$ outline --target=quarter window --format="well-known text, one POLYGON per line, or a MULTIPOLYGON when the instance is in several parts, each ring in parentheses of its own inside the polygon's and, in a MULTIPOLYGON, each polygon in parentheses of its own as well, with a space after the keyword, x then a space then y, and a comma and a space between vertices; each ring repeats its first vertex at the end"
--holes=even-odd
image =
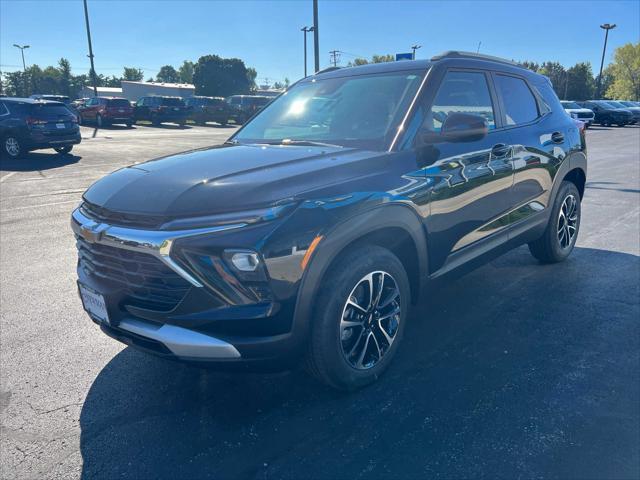
POLYGON ((439 132, 447 116, 453 113, 463 113, 472 114, 484 117, 491 129, 495 129, 495 115, 490 93, 485 74, 481 72, 457 72, 453 71, 446 74, 439 88, 432 105, 426 112, 423 127, 434 132, 439 132))
POLYGON ((531 91, 524 80, 514 77, 502 75, 496 75, 496 87, 499 94, 501 96, 504 107, 505 125, 516 125, 528 123, 538 118, 539 114, 536 100, 531 91))
POLYGON ((0 116, 7 115, 9 112, 7 108, 3 102, 0 102, 0 116))

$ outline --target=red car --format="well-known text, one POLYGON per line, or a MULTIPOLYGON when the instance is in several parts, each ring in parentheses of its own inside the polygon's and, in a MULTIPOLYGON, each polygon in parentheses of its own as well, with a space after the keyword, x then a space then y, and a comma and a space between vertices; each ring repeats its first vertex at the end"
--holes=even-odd
POLYGON ((129 101, 126 99, 118 97, 94 97, 86 101, 85 105, 79 108, 79 120, 82 124, 91 122, 96 124, 99 128, 113 124, 125 124, 130 128, 134 122, 134 110, 129 101))

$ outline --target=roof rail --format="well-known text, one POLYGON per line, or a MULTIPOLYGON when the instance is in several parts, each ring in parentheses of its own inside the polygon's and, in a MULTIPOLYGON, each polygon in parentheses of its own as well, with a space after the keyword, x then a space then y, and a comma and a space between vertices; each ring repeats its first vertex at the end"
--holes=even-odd
POLYGON ((341 69, 341 67, 333 66, 323 69, 318 71, 313 74, 315 75, 325 73, 341 69))
POLYGON ((494 56, 470 52, 460 51, 446 51, 438 55, 433 56, 430 61, 436 61, 451 58, 467 58, 481 60, 486 60, 525 68, 521 65, 513 61, 494 56))

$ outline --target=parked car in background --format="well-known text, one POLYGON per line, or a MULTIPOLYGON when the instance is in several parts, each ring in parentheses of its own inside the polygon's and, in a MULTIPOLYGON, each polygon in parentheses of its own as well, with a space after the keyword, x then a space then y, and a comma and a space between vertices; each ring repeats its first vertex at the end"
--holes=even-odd
POLYGON ((215 122, 225 126, 233 115, 232 109, 223 97, 192 96, 186 99, 185 104, 190 109, 189 114, 189 118, 198 124, 204 124, 207 122, 215 122))
MULTIPOLYGON (((323 382, 339 389, 354 389, 378 380, 400 349, 410 307, 431 282, 476 266, 524 243, 541 263, 557 263, 570 256, 578 236, 587 170, 585 136, 562 108, 548 78, 506 60, 460 52, 450 52, 427 60, 381 63, 321 72, 301 80, 235 133, 224 145, 189 151, 121 169, 94 183, 83 195, 83 203, 72 213, 71 226, 77 239, 79 292, 88 315, 108 335, 142 351, 195 364, 243 369, 288 368, 302 365, 323 382)), ((513 287, 510 292, 522 299, 534 293, 513 287)))
POLYGON ((66 105, 71 105, 72 102, 68 96, 61 95, 45 94, 35 94, 30 96, 30 98, 38 100, 44 100, 55 101, 63 103, 66 105))
POLYGON ((67 106, 60 102, 22 98, 6 97, 0 99, 0 138, 2 142, 2 155, 11 158, 19 158, 30 150, 53 148, 57 153, 64 154, 70 152, 75 144, 80 143, 81 139, 76 116, 67 106))
POLYGON ((608 101, 598 100, 589 100, 591 101, 577 102, 580 106, 590 109, 594 112, 594 123, 606 126, 616 125, 622 127, 633 122, 633 114, 628 110, 621 109, 612 105, 608 101))
POLYGON ((584 123, 587 129, 594 121, 595 116, 593 111, 587 108, 585 108, 573 101, 560 101, 565 111, 570 114, 570 116, 584 123))
POLYGON ((145 120, 150 122, 156 126, 162 123, 176 123, 182 126, 185 125, 190 111, 181 97, 157 96, 143 97, 138 100, 134 109, 134 115, 135 121, 145 120))
POLYGON ((81 107, 85 105, 86 103, 90 98, 85 98, 87 97, 83 98, 80 98, 76 99, 71 102, 71 105, 77 110, 81 107))
POLYGON ((616 108, 627 110, 631 112, 633 116, 632 124, 636 124, 640 123, 640 107, 635 106, 630 102, 616 101, 612 100, 607 102, 616 108))
POLYGON ((134 122, 134 109, 128 100, 118 97, 94 97, 87 100, 86 104, 78 109, 80 118, 80 124, 93 123, 100 128, 113 124, 124 124, 130 128, 134 122))
POLYGON ((244 123, 255 114, 267 105, 273 98, 264 96, 248 95, 234 95, 227 98, 226 101, 231 107, 232 115, 233 120, 237 123, 240 124, 244 123))

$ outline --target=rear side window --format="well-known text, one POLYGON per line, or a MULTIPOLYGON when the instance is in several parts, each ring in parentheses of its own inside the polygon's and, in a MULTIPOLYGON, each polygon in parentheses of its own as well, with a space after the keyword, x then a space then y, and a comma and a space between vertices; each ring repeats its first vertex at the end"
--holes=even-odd
POLYGON ((453 71, 446 74, 441 84, 431 107, 425 114, 425 119, 423 127, 436 132, 440 130, 448 115, 452 113, 464 113, 478 115, 484 117, 491 129, 495 129, 495 118, 493 105, 485 74, 481 72, 457 72, 453 71))
POLYGON ((167 98, 162 98, 162 100, 161 104, 165 106, 184 106, 184 102, 181 98, 177 98, 165 97, 167 98))
POLYGON ((505 122, 506 125, 516 125, 528 123, 538 118, 539 114, 536 100, 533 94, 524 80, 514 77, 502 75, 496 75, 496 86, 498 93, 501 97, 504 108, 505 122))
POLYGON ((9 112, 7 108, 3 102, 0 102, 0 116, 7 115, 9 112))
POLYGON ((108 100, 108 105, 112 107, 128 107, 130 106, 129 102, 125 99, 110 99, 112 100, 108 100))

